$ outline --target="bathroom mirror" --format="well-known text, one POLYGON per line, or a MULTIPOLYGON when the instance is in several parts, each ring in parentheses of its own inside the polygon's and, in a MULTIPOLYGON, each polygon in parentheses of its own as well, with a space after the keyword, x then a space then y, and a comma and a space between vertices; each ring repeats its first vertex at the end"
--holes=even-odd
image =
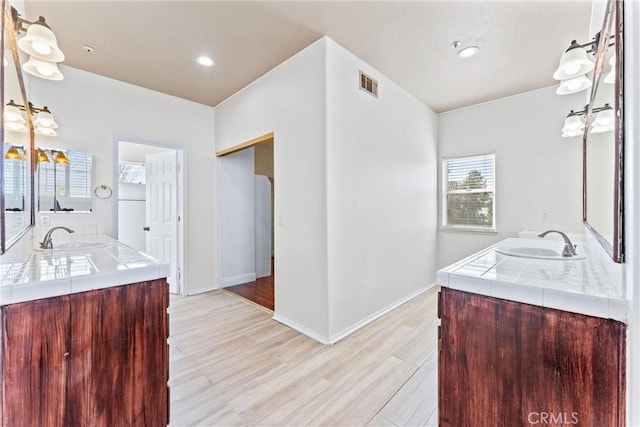
POLYGON ((38 211, 43 212, 69 213, 74 212, 92 212, 92 157, 91 153, 44 148, 38 147, 36 160, 38 164, 37 170, 38 194, 38 211))
POLYGON ((614 260, 619 263, 624 261, 623 228, 623 91, 623 47, 622 14, 623 2, 609 0, 597 48, 592 90, 586 117, 587 117, 583 143, 583 219, 586 226, 614 260), (609 112, 611 121, 610 125, 600 126, 603 111, 595 112, 608 105, 613 109, 609 112))
POLYGON ((1 101, 2 109, 2 136, 3 156, 0 172, 2 176, 2 200, 0 210, 1 221, 0 226, 0 254, 4 252, 25 234, 33 223, 32 200, 33 189, 32 178, 32 161, 33 133, 30 121, 25 112, 25 108, 28 104, 24 82, 21 72, 20 61, 16 44, 14 28, 10 6, 3 0, 2 29, 3 58, 2 69, 3 88, 1 101), (10 109, 5 105, 11 102, 20 108, 10 109))

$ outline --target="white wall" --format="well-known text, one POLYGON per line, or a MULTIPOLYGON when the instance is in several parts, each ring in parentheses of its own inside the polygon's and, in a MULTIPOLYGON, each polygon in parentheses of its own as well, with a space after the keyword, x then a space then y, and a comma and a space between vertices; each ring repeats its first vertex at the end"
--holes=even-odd
POLYGON ((221 261, 220 278, 220 285, 224 287, 250 282, 256 280, 255 267, 255 231, 254 214, 255 210, 254 187, 254 149, 250 148, 228 155, 219 164, 219 210, 221 225, 219 233, 221 241, 220 254, 221 261))
MULTIPOLYGON (((440 230, 438 234, 438 269, 443 267, 507 237, 515 237, 520 230, 533 230, 558 229, 569 232, 582 232, 582 138, 561 138, 560 133, 565 118, 571 109, 576 110, 584 106, 584 97, 582 93, 564 96, 555 95, 555 86, 487 102, 440 114, 438 126, 439 136, 439 157, 496 152, 496 215, 497 233, 477 233, 440 230)), ((438 188, 440 194, 441 179, 440 177, 438 188)), ((438 225, 443 222, 438 217, 438 225)))
MULTIPOLYGON (((64 80, 55 82, 32 78, 28 98, 37 106, 48 105, 60 126, 57 139, 36 138, 36 144, 90 152, 94 155, 94 187, 104 184, 114 188, 118 185, 115 173, 115 145, 119 140, 173 146, 184 149, 187 190, 185 195, 186 239, 184 282, 187 294, 215 288, 214 269, 215 250, 210 242, 215 241, 214 214, 215 163, 214 158, 214 109, 206 106, 61 65, 64 80)), ((82 228, 82 224, 96 224, 100 232, 113 235, 115 230, 115 196, 107 200, 94 199, 93 213, 78 215, 51 214, 51 225, 67 225, 82 228)), ((41 228, 36 230, 36 236, 44 232, 41 228)))
POLYGON ((271 183, 267 177, 262 175, 254 175, 254 210, 255 214, 254 218, 255 226, 255 269, 256 277, 259 278, 271 276, 272 244, 272 190, 271 183))
POLYGON ((328 335, 327 253, 326 232, 325 96, 325 39, 321 39, 297 54, 216 107, 216 150, 220 151, 274 131, 275 209, 276 226, 275 231, 275 310, 276 318, 298 326, 302 330, 319 338, 328 335))
POLYGON ((329 283, 329 330, 332 341, 367 318, 434 282, 435 275, 436 241, 437 171, 436 132, 437 116, 427 107, 384 76, 334 42, 329 39, 327 54, 327 164, 329 283), (359 69, 379 82, 378 99, 359 89, 359 69))

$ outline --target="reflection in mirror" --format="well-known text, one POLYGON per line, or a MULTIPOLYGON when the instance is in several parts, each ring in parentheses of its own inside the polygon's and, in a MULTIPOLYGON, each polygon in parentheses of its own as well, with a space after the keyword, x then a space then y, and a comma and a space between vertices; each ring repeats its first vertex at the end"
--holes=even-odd
POLYGON ((38 210, 42 212, 48 211, 59 212, 92 212, 92 154, 76 151, 67 151, 54 149, 38 148, 37 169, 38 193, 38 210))
POLYGON ((6 31, 4 35, 3 64, 4 68, 3 91, 3 150, 2 173, 4 181, 3 189, 4 201, 4 209, 2 213, 4 229, 4 239, 1 246, 5 251, 22 236, 31 225, 31 188, 30 179, 31 173, 30 164, 31 158, 30 153, 31 141, 25 109, 25 102, 21 85, 21 77, 18 73, 19 65, 14 62, 14 56, 9 44, 9 28, 5 27, 6 31))
POLYGON ((584 137, 584 160, 583 193, 584 223, 616 263, 624 261, 623 227, 623 200, 622 183, 624 158, 623 153, 622 111, 623 71, 619 65, 623 50, 622 2, 609 0, 597 53, 593 84, 590 99, 590 111, 595 112, 588 117, 584 137))

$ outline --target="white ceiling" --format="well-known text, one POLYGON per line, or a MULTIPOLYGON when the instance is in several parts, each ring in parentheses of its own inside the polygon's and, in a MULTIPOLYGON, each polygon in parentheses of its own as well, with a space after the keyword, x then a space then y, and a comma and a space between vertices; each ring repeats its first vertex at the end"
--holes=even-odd
POLYGON ((42 14, 56 34, 67 65, 208 105, 214 106, 325 34, 371 65, 437 112, 441 112, 555 84, 551 76, 563 51, 572 39, 587 41, 592 2, 587 0, 559 1, 506 0, 502 1, 283 1, 26 1, 26 19, 32 21, 42 14), (482 49, 475 57, 459 59, 451 44, 455 39, 466 45, 478 45, 482 49), (195 56, 206 53, 216 60, 215 68, 205 68, 195 63, 195 56), (89 54, 82 49, 86 43, 96 51, 89 54))

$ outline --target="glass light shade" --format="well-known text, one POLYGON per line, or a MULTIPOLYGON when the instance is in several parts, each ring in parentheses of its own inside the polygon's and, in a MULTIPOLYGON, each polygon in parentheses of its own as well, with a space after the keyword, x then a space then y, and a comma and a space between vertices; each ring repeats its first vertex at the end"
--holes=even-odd
POLYGON ((40 19, 32 24, 28 27, 25 36, 19 39, 17 43, 20 49, 31 56, 47 61, 56 62, 60 62, 64 60, 64 55, 58 46, 56 37, 52 30, 45 25, 44 18, 40 17, 40 19))
POLYGON ((602 133, 612 131, 614 130, 614 126, 612 125, 608 126, 592 126, 591 131, 592 134, 602 133))
POLYGON ((609 66, 610 64, 611 68, 608 74, 606 75, 604 79, 604 83, 610 84, 614 84, 615 82, 615 76, 616 64, 615 62, 616 58, 615 54, 610 58, 609 62, 609 66))
POLYGON ((57 136, 57 132, 52 128, 42 127, 36 127, 34 131, 36 134, 44 136, 57 136))
POLYGON ((48 156, 45 151, 38 150, 38 162, 41 163, 50 163, 50 160, 48 156))
POLYGON ((55 164, 67 165, 69 164, 69 160, 68 159, 63 152, 60 151, 59 150, 55 156, 54 161, 55 164))
POLYGON ((16 122, 4 122, 4 126, 5 130, 11 131, 14 132, 24 133, 28 132, 28 129, 24 123, 16 122))
POLYGON ((582 130, 574 130, 572 131, 562 132, 561 137, 565 138, 568 137, 575 137, 583 135, 584 131, 582 130))
POLYGON ((14 105, 9 104, 4 107, 4 120, 7 122, 25 123, 25 120, 23 116, 22 112, 18 107, 14 105))
POLYGON ((614 113, 612 108, 608 108, 603 110, 596 114, 595 118, 593 122, 593 127, 611 127, 612 130, 615 123, 615 118, 614 113))
POLYGON ((585 125, 581 118, 577 115, 573 115, 566 118, 562 130, 563 133, 577 131, 581 132, 585 129, 585 125))
POLYGON ((587 78, 583 75, 580 76, 561 81, 560 86, 556 90, 556 94, 560 95, 564 95, 576 93, 587 89, 592 86, 592 81, 587 78))
POLYGON ((13 146, 9 148, 9 149, 5 155, 5 159, 8 160, 23 160, 22 155, 21 155, 16 147, 13 146))
POLYGON ((38 112, 34 120, 34 125, 37 127, 49 128, 54 129, 58 128, 58 126, 54 119, 52 114, 48 110, 38 112))
POLYGON ((590 61, 584 48, 577 44, 574 39, 569 49, 561 57, 558 67, 553 74, 553 78, 557 80, 565 80, 585 74, 593 70, 594 66, 594 63, 590 61))
POLYGON ((40 59, 34 56, 30 56, 29 60, 22 67, 24 71, 30 74, 44 79, 58 81, 63 79, 64 77, 58 68, 55 62, 48 61, 40 59))

